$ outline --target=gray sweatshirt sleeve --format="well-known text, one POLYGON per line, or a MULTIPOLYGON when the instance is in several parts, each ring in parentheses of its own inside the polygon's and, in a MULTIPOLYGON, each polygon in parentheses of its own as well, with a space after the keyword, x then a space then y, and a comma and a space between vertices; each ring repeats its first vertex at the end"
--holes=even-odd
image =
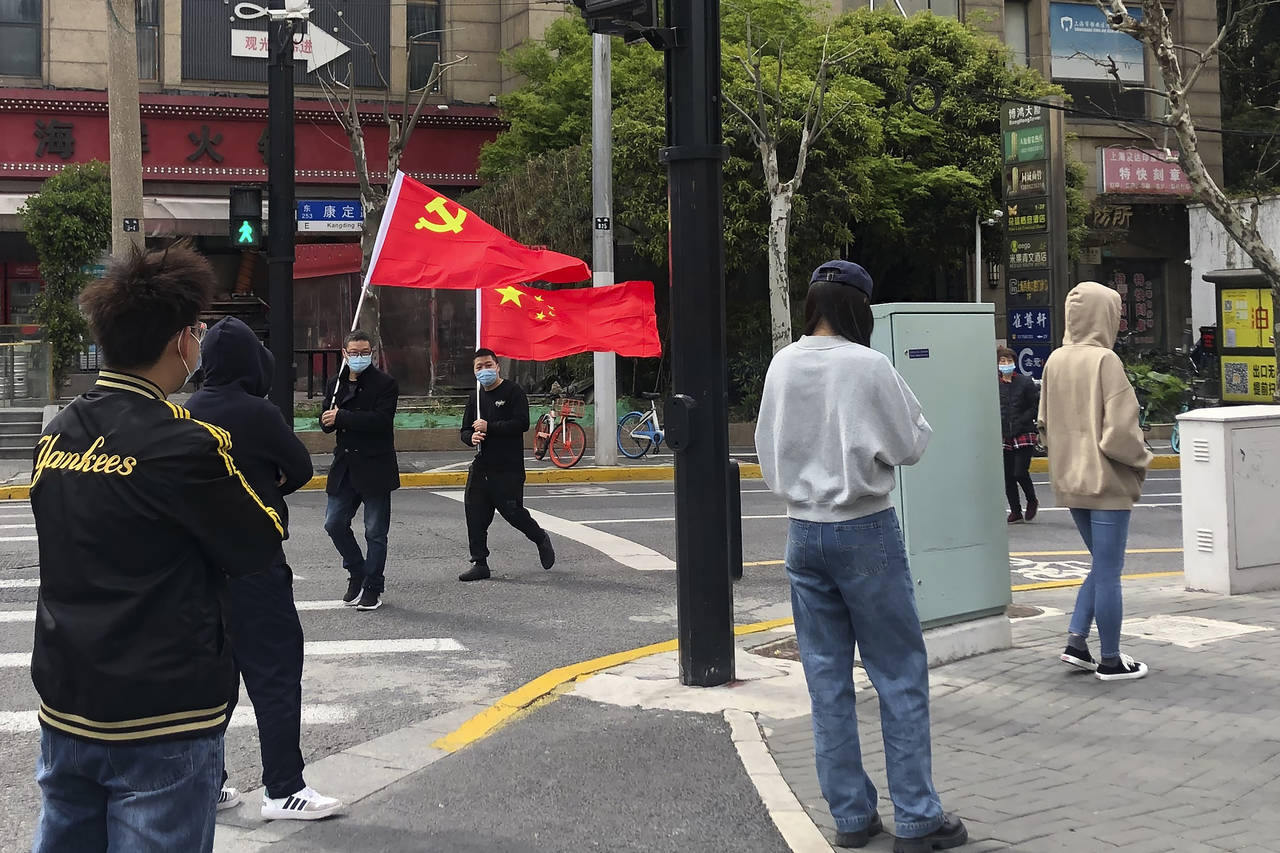
POLYGON ((878 392, 876 402, 879 409, 879 426, 885 431, 879 436, 880 448, 876 454, 876 459, 889 466, 914 465, 922 457, 932 435, 932 430, 924 416, 921 406, 911 389, 892 365, 885 361, 882 369, 889 374, 876 383, 878 392))
POLYGON ((767 370, 755 432, 755 446, 764 481, 769 490, 778 491, 777 474, 776 446, 774 441, 777 412, 775 359, 767 370))

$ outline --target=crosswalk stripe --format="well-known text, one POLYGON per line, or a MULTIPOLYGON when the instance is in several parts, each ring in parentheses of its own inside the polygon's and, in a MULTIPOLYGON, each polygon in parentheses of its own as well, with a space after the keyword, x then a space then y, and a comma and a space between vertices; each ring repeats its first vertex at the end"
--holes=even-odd
POLYGON ((0 579, 0 589, 38 588, 39 584, 39 578, 17 578, 15 579, 0 579))
MULTIPOLYGON (((298 612, 327 611, 332 610, 336 611, 348 609, 340 600, 310 600, 295 602, 298 612)), ((35 616, 35 609, 10 609, 8 610, 0 610, 0 623, 25 623, 34 622, 35 616)), ((30 586, 36 586, 39 581, 35 581, 30 586)))
MULTIPOLYGON (((410 638, 400 639, 322 641, 307 642, 304 646, 304 657, 322 656, 365 655, 410 653, 452 652, 467 651, 466 647, 453 638, 410 638)), ((30 665, 32 652, 0 653, 0 669, 24 668, 30 665)))

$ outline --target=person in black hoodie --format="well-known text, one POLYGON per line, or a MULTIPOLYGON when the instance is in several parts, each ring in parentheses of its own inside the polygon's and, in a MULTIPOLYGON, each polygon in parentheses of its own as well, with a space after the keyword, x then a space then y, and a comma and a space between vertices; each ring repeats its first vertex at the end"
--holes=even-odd
POLYGON ((1039 391, 1033 380, 1017 371, 1014 351, 1000 346, 997 351, 1000 407, 1004 460, 1006 495, 1010 509, 1007 523, 1015 523, 1034 520, 1039 506, 1033 482, 1029 473, 1030 463, 1038 437, 1035 424, 1039 405, 1039 391), (1019 485, 1025 495, 1027 503, 1024 516, 1019 494, 1019 485))
MULTIPOLYGON (((317 819, 335 813, 342 805, 337 799, 322 796, 305 784, 300 746, 303 631, 293 598, 292 573, 281 546, 271 562, 256 573, 232 579, 229 584, 233 654, 254 707, 259 734, 264 788, 261 816, 268 819, 317 819)), ((288 512, 285 497, 309 481, 313 473, 310 455, 276 406, 266 399, 274 372, 274 358, 249 327, 237 318, 227 317, 208 330, 200 347, 205 383, 186 403, 193 416, 231 433, 234 443, 233 458, 251 487, 281 517, 287 539, 288 512)), ((240 801, 239 791, 223 786, 217 808, 231 808, 240 801)))
POLYGON ((555 552, 549 537, 523 505, 523 490, 525 481, 523 435, 531 427, 527 395, 517 383, 501 378, 499 365, 493 350, 482 348, 474 352, 473 367, 478 387, 465 406, 460 434, 462 442, 477 451, 468 474, 464 502, 472 567, 458 578, 464 582, 487 579, 492 575, 488 563, 487 531, 496 512, 537 546, 542 567, 549 570, 555 562, 555 552))

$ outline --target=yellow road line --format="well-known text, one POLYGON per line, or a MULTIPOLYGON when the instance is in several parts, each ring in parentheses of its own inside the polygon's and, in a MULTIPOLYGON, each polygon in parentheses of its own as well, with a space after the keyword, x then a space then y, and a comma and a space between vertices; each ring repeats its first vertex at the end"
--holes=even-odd
MULTIPOLYGON (((1057 551, 1010 552, 1009 557, 1064 556, 1085 556, 1090 554, 1088 550, 1064 550, 1057 551)), ((1125 555, 1156 554, 1167 554, 1182 553, 1183 549, 1179 547, 1159 548, 1131 549, 1125 551, 1125 555)))
MULTIPOLYGON (((1011 587, 1011 592, 1018 592, 1067 588, 1082 586, 1084 578, 1075 579, 1016 585, 1011 587)), ((1162 572, 1127 574, 1121 576, 1121 580, 1153 579, 1179 576, 1183 575, 1183 571, 1168 571, 1162 572)))
MULTIPOLYGON (((677 650, 679 641, 673 639, 556 668, 530 681, 513 691, 501 697, 489 707, 472 717, 456 729, 430 744, 435 748, 451 753, 487 736, 529 707, 568 682, 648 656, 677 650)), ((736 635, 741 636, 770 630, 792 624, 793 619, 783 618, 739 626, 734 629, 736 635)))

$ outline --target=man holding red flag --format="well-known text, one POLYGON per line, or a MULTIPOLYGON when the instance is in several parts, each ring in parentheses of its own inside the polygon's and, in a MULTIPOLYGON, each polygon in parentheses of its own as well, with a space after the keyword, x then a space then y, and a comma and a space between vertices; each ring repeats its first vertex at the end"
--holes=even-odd
POLYGON ((496 355, 492 350, 481 348, 474 353, 473 367, 477 382, 477 394, 466 403, 460 435, 463 443, 476 448, 477 454, 469 470, 464 502, 472 567, 458 578, 464 582, 488 579, 492 575, 488 563, 487 532, 496 510, 509 523, 537 546, 542 567, 549 570, 555 562, 555 553, 549 536, 532 517, 523 504, 523 489, 525 480, 523 435, 530 427, 528 400, 524 390, 515 382, 502 379, 496 355))

